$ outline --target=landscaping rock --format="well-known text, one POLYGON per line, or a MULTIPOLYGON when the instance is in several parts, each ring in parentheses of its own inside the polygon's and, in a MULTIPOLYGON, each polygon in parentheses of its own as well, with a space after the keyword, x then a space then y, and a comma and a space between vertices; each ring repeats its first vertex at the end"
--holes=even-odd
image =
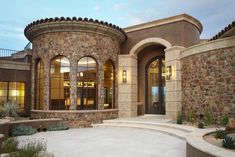
POLYGON ((227 125, 225 130, 230 133, 235 133, 235 118, 234 120, 230 120, 228 124, 227 125))

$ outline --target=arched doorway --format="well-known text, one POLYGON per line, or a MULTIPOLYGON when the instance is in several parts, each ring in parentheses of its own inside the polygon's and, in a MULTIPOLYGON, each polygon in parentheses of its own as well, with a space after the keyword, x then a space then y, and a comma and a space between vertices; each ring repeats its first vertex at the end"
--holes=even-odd
POLYGON ((96 109, 97 107, 97 94, 96 90, 97 82, 97 64, 96 62, 93 58, 89 57, 82 57, 78 62, 77 81, 78 81, 77 90, 77 108, 81 110, 85 109, 86 110, 96 109))
POLYGON ((164 75, 165 67, 165 53, 164 49, 166 48, 165 46, 158 44, 154 44, 156 45, 151 45, 144 48, 138 53, 138 101, 142 103, 143 103, 143 111, 141 111, 141 113, 150 114, 165 114, 165 79, 164 75))
POLYGON ((145 106, 145 112, 151 114, 165 114, 165 78, 163 74, 165 69, 165 60, 164 56, 157 56, 159 57, 155 57, 152 59, 147 63, 145 72, 146 78, 146 87, 145 106))

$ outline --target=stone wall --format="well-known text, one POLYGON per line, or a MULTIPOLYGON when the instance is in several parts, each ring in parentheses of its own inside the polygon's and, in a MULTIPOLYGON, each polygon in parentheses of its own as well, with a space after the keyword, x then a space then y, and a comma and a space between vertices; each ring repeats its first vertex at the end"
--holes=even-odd
MULTIPOLYGON (((77 98, 76 99, 77 88, 76 84, 77 84, 76 78, 77 74, 77 63, 82 57, 87 56, 93 57, 97 61, 97 65, 98 101, 98 108, 103 105, 104 95, 103 87, 104 75, 103 70, 104 72, 103 65, 107 60, 111 60, 114 64, 115 67, 117 67, 117 56, 119 52, 119 46, 118 42, 109 37, 104 36, 97 34, 90 33, 84 32, 56 32, 58 33, 53 33, 42 35, 36 38, 33 42, 33 62, 32 66, 35 67, 36 61, 39 57, 42 61, 44 66, 44 101, 45 110, 49 109, 49 98, 50 78, 49 80, 50 74, 50 60, 59 55, 63 55, 69 59, 71 67, 70 76, 71 85, 70 94, 71 104, 75 106, 71 106, 71 110, 76 108, 76 102, 77 98)), ((32 70, 32 89, 34 88, 34 70, 32 70)), ((34 97, 34 89, 31 96, 34 97)), ((33 107, 34 101, 32 98, 32 107, 33 107)), ((117 94, 117 87, 116 92, 117 94)), ((117 70, 117 68, 114 69, 117 70)), ((117 98, 114 99, 117 100, 117 98)))
POLYGON ((184 114, 188 116, 188 113, 193 112, 198 116, 205 113, 205 111, 211 112, 217 122, 219 121, 221 116, 227 114, 231 115, 234 111, 235 105, 235 47, 226 47, 230 44, 231 46, 233 39, 226 40, 216 41, 210 44, 199 46, 196 48, 192 48, 191 52, 199 50, 199 52, 206 48, 208 48, 209 51, 188 56, 181 59, 182 71, 182 109, 184 114), (219 47, 220 45, 225 48, 216 49, 216 46, 219 47), (214 46, 211 44, 217 44, 214 46), (229 44, 224 44, 227 42, 229 44))
POLYGON ((103 120, 113 119, 118 118, 118 110, 116 109, 109 109, 107 110, 95 110, 77 111, 55 111, 49 110, 51 111, 46 111, 32 110, 31 114, 31 118, 34 119, 54 118, 62 118, 63 122, 67 124, 69 127, 76 128, 78 127, 81 128, 91 127, 91 124, 102 123, 103 120))

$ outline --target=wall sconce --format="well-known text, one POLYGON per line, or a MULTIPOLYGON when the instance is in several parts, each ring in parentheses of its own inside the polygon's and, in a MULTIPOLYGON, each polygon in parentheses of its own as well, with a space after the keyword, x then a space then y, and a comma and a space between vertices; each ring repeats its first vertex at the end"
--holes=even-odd
POLYGON ((167 66, 166 69, 166 80, 170 80, 170 79, 172 75, 172 67, 171 66, 167 66))
POLYGON ((122 75, 122 82, 125 83, 127 82, 127 71, 125 70, 123 70, 122 75))
POLYGON ((83 72, 81 72, 79 73, 80 77, 83 77, 83 72))

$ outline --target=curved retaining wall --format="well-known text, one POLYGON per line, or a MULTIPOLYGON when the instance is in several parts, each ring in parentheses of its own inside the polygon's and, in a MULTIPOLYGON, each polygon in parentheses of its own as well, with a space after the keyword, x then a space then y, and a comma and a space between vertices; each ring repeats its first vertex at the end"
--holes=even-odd
POLYGON ((186 137, 186 157, 234 157, 235 155, 235 153, 229 150, 215 146, 207 142, 203 139, 204 136, 212 132, 214 132, 217 130, 215 129, 201 129, 203 130, 198 130, 191 133, 186 137))
POLYGON ((181 52, 182 92, 182 108, 184 113, 194 112, 197 116, 204 113, 208 109, 213 115, 218 122, 223 114, 232 114, 232 112, 235 100, 235 37, 231 37, 222 39, 209 42, 191 47, 181 52))
POLYGON ((52 110, 31 110, 31 118, 33 119, 52 118, 62 118, 63 122, 64 122, 70 127, 91 127, 91 123, 92 124, 102 123, 103 120, 113 119, 118 118, 118 109, 108 109, 106 110, 79 110, 81 111, 73 110, 64 110, 60 111, 52 110))

